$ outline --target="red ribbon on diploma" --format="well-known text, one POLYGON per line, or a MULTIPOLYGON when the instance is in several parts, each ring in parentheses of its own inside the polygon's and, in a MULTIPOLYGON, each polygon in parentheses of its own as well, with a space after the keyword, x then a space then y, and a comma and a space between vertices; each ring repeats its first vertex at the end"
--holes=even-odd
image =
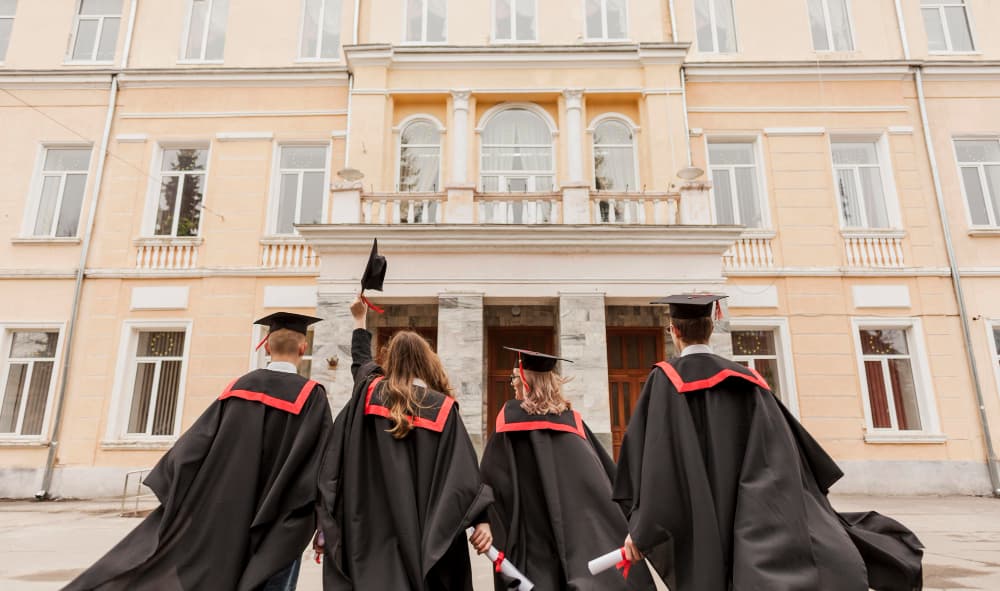
POLYGON ((495 572, 500 573, 501 571, 501 566, 505 558, 505 554, 501 550, 498 554, 497 558, 493 561, 495 569, 495 572))
POLYGON ((632 563, 627 559, 625 549, 623 546, 621 549, 622 560, 614 566, 621 572, 624 580, 628 578, 629 573, 632 563))
POLYGON ((360 294, 360 298, 366 305, 370 309, 379 314, 383 314, 385 310, 375 305, 362 294, 360 294))

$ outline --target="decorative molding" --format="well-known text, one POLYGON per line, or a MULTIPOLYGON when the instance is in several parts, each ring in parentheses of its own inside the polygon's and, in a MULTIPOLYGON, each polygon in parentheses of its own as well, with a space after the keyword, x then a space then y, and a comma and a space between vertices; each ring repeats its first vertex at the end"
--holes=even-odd
POLYGON ((833 266, 815 266, 813 267, 778 267, 771 269, 737 270, 727 269, 724 274, 731 277, 874 277, 951 277, 950 269, 946 267, 860 268, 833 266))
MULTIPOLYGON (((90 89, 107 91, 110 85, 112 72, 106 69, 86 72, 79 70, 68 72, 49 70, 43 70, 5 71, 0 74, 0 88, 6 88, 11 90, 24 89, 43 89, 47 90, 64 89, 90 89)), ((87 105, 96 108, 106 109, 106 99, 100 104, 87 105)))
POLYGON ((19 280, 26 279, 37 280, 41 279, 58 280, 71 280, 76 278, 76 271, 72 269, 53 269, 47 270, 41 269, 0 269, 0 280, 19 280))
POLYGON ((900 105, 839 106, 740 106, 689 107, 689 113, 872 113, 895 112, 907 112, 907 107, 900 105))
POLYGON ((119 134, 115 136, 115 140, 119 143, 144 143, 148 141, 148 135, 143 133, 134 133, 132 134, 119 134))
POLYGON ((779 307, 779 302, 777 286, 773 284, 758 285, 750 284, 730 284, 725 288, 729 296, 727 302, 728 308, 775 308, 779 307))
POLYGON ((293 110, 279 111, 230 111, 208 112, 154 112, 144 113, 136 112, 119 114, 120 119, 187 119, 210 118, 233 118, 256 117, 308 117, 341 116, 347 115, 347 109, 340 109, 336 110, 305 110, 297 111, 293 110))
POLYGON ((911 302, 909 288, 906 284, 898 285, 852 285, 853 304, 855 308, 911 308, 911 302))
POLYGON ((29 236, 18 236, 10 239, 11 244, 24 245, 46 245, 50 246, 57 245, 75 245, 81 243, 81 237, 75 237, 29 236))
POLYGON ((264 287, 264 308, 315 308, 317 304, 317 288, 315 285, 301 286, 286 286, 268 285, 264 287))
POLYGON ((822 127, 776 127, 772 128, 764 128, 764 134, 770 136, 821 136, 825 134, 826 130, 822 127))
POLYGON ((884 432, 876 431, 865 431, 864 438, 866 443, 875 444, 942 444, 948 441, 947 435, 943 434, 926 433, 921 431, 916 432, 898 431, 888 431, 884 432))
MULTIPOLYGON (((281 268, 273 269, 261 267, 197 267, 199 268, 182 269, 178 268, 170 269, 103 268, 96 268, 88 269, 85 273, 85 277, 92 279, 153 279, 158 280, 171 279, 234 277, 316 277, 319 273, 318 269, 285 269, 281 268)), ((73 279, 75 275, 67 278, 73 279)))
POLYGON ((703 62, 685 64, 685 73, 688 82, 713 82, 814 81, 867 80, 904 80, 911 75, 911 64, 903 62, 862 62, 858 61, 826 62, 819 64, 815 62, 763 62, 757 61, 737 62, 728 61, 719 63, 703 62))
POLYGON ((888 133, 894 135, 899 135, 914 134, 914 126, 888 126, 888 133))
POLYGON ((148 287, 132 287, 130 310, 180 310, 187 309, 189 300, 189 286, 150 286, 148 287))
POLYGON ((174 68, 162 70, 126 71, 119 75, 119 83, 122 88, 152 88, 201 87, 267 87, 271 86, 294 87, 346 87, 348 83, 348 75, 346 66, 331 67, 325 64, 321 67, 263 68, 259 69, 247 68, 174 68))
POLYGON ((219 141, 256 141, 260 140, 265 141, 269 141, 273 140, 274 136, 273 132, 218 132, 215 138, 219 141))

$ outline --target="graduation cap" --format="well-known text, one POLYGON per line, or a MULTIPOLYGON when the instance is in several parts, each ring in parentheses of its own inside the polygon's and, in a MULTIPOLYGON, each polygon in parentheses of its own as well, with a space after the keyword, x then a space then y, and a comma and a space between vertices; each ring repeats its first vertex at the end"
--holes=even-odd
POLYGON ((364 271, 361 281, 361 291, 360 298, 368 307, 379 314, 384 313, 384 310, 376 306, 365 297, 363 292, 367 289, 382 291, 387 268, 387 261, 385 257, 378 254, 377 247, 377 239, 374 239, 372 248, 367 265, 364 271))
POLYGON ((716 321, 722 318, 721 304, 717 302, 729 296, 723 295, 699 293, 671 295, 654 301, 650 304, 669 304, 669 314, 672 318, 683 319, 708 318, 715 317, 716 321))
POLYGON ((536 372, 551 372, 554 368, 559 360, 574 363, 570 360, 533 351, 509 347, 503 348, 518 353, 518 367, 522 384, 526 391, 531 391, 523 374, 524 369, 536 372))
POLYGON ((279 329, 286 329, 299 333, 303 335, 307 335, 308 327, 313 324, 322 320, 321 318, 289 312, 277 312, 256 320, 253 324, 267 326, 269 330, 267 334, 258 344, 254 350, 258 350, 267 340, 270 334, 279 329))

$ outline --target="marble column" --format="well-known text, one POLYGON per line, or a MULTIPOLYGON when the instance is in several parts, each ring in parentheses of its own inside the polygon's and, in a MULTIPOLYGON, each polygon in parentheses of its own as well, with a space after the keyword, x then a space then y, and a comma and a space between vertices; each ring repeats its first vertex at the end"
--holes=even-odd
POLYGON ((353 384, 350 368, 351 364, 351 338, 354 326, 354 322, 350 312, 350 305, 355 297, 355 293, 324 293, 321 289, 317 298, 317 316, 324 320, 315 325, 311 374, 311 378, 325 387, 335 415, 350 400, 353 384))
POLYGON ((450 185, 463 185, 468 183, 468 151, 469 147, 468 124, 471 92, 467 90, 454 90, 452 94, 453 121, 451 133, 448 134, 451 141, 450 185))
POLYGON ((563 92, 566 111, 566 149, 568 165, 567 171, 568 175, 567 183, 578 184, 584 180, 583 171, 583 157, 584 149, 582 139, 583 126, 582 121, 582 99, 583 91, 578 89, 570 89, 563 92))
POLYGON ((566 393, 575 410, 579 411, 588 425, 609 452, 612 448, 610 407, 609 400, 606 317, 604 294, 589 293, 585 294, 559 293, 559 356, 569 359, 574 363, 560 363, 563 376, 573 378, 566 386, 566 393))
POLYGON ((455 397, 459 405, 461 417, 477 449, 481 451, 484 437, 484 417, 483 413, 485 389, 484 372, 484 343, 485 339, 483 293, 449 293, 439 295, 438 326, 438 352, 453 388, 455 397))

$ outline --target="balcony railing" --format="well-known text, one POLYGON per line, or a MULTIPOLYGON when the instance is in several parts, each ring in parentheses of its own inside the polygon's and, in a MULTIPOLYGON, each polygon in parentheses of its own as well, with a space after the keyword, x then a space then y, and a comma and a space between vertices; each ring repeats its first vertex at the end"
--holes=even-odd
POLYGON ((612 193, 596 192, 590 194, 592 221, 596 224, 625 224, 652 225, 676 224, 678 215, 679 195, 663 193, 612 193))
POLYGON ((140 269, 157 270, 172 270, 191 269, 197 267, 198 261, 198 253, 202 239, 145 238, 136 241, 137 248, 136 257, 136 267, 140 269))
POLYGON ((723 261, 726 269, 730 271, 749 271, 770 269, 774 267, 774 258, 772 246, 773 236, 767 235, 756 236, 752 235, 745 235, 738 239, 733 245, 723 256, 723 261))
POLYGON ((362 198, 362 219, 364 223, 377 224, 397 224, 401 223, 420 224, 429 224, 440 223, 444 222, 444 208, 446 195, 438 193, 394 193, 392 194, 364 194, 362 198))
POLYGON ((562 222, 562 195, 557 193, 481 193, 475 195, 476 210, 478 223, 485 224, 556 224, 562 222))
POLYGON ((900 268, 904 266, 904 258, 902 244, 904 233, 897 231, 865 231, 863 232, 844 232, 847 266, 851 267, 874 268, 900 268))
POLYGON ((272 269, 295 269, 306 270, 319 269, 319 258, 312 249, 300 237, 294 237, 265 239, 261 240, 261 250, 260 261, 262 267, 272 269))

